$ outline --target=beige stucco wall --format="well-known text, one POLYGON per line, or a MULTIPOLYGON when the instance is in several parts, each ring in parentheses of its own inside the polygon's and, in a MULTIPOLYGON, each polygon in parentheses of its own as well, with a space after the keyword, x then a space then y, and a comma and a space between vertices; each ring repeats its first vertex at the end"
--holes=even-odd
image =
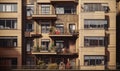
MULTIPOLYGON (((80 52, 79 53, 78 55, 79 55, 78 59, 76 61, 76 66, 81 65, 80 69, 88 69, 92 70, 97 69, 95 70, 101 69, 105 69, 105 68, 104 64, 103 66, 84 66, 84 55, 102 55, 106 56, 105 55, 106 50, 109 51, 110 55, 109 56, 110 58, 108 62, 108 68, 113 69, 115 69, 116 61, 116 8, 116 4, 115 0, 79 0, 77 7, 77 15, 57 15, 57 18, 58 20, 50 23, 52 24, 59 23, 63 23, 66 28, 68 28, 69 23, 75 23, 76 25, 76 27, 79 31, 79 36, 77 40, 76 38, 76 43, 75 45, 71 45, 71 43, 69 46, 72 53, 73 51, 73 47, 76 47, 76 51, 80 52), (105 47, 100 47, 88 48, 84 47, 84 36, 101 36, 103 37, 107 35, 105 34, 109 35, 109 43, 107 48, 105 47), (91 30, 93 29, 89 30, 85 30, 84 27, 84 19, 105 19, 106 17, 107 15, 109 19, 109 26, 108 30, 101 29, 91 30), (83 9, 82 8, 84 3, 108 3, 108 5, 110 9, 111 10, 107 13, 99 11, 93 12, 83 12, 83 9), (113 65, 113 67, 110 66, 113 65)), ((53 9, 54 11, 54 9, 53 5, 52 5, 50 0, 37 0, 37 3, 34 4, 37 4, 46 3, 50 4, 50 10, 53 11, 53 13, 51 11, 51 14, 55 14, 54 13, 53 9)), ((41 33, 41 27, 40 23, 35 21, 34 24, 34 33, 39 32, 40 35, 41 33), (37 30, 36 28, 37 26, 37 30)), ((40 46, 41 44, 41 39, 50 39, 50 42, 52 42, 52 40, 49 36, 49 34, 42 34, 42 37, 38 39, 39 43, 40 46)), ((34 39, 35 45, 36 43, 36 39, 34 39)), ((39 7, 37 10, 41 10, 39 7)), ((35 8, 36 10, 36 5, 35 8)))
POLYGON ((0 48, 0 56, 5 57, 10 57, 11 58, 16 57, 17 59, 18 66, 20 66, 22 63, 22 30, 21 32, 22 28, 22 0, 0 0, 0 3, 17 3, 17 12, 16 13, 12 13, 8 12, 9 13, 1 12, 0 13, 0 18, 17 18, 17 29, 13 30, 0 30, 0 36, 17 36, 17 43, 18 47, 14 48, 0 48))
POLYGON ((80 29, 79 36, 79 53, 80 65, 84 67, 81 67, 81 69, 97 69, 95 70, 100 69, 104 69, 104 66, 100 68, 98 65, 98 67, 96 66, 84 66, 84 55, 105 55, 105 47, 101 48, 97 47, 93 48, 85 48, 84 45, 84 36, 105 36, 107 33, 109 36, 109 44, 107 48, 108 52, 109 50, 110 56, 109 54, 110 60, 108 61, 108 65, 107 67, 111 69, 115 69, 116 63, 116 6, 115 8, 116 4, 115 0, 79 0, 79 5, 82 6, 83 6, 84 3, 108 3, 108 5, 110 9, 111 10, 107 13, 101 12, 83 12, 83 11, 80 6, 79 10, 80 8, 79 17, 79 25, 80 23, 79 28, 80 29), (85 30, 84 27, 84 19, 105 19, 106 14, 108 17, 109 15, 109 26, 108 30, 85 30))

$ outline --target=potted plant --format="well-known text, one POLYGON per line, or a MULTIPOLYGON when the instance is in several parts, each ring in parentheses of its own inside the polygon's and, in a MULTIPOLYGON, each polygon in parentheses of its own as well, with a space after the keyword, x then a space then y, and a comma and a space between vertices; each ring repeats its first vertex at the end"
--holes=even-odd
POLYGON ((51 27, 50 30, 50 34, 54 34, 54 27, 51 27))
POLYGON ((37 64, 37 68, 40 69, 45 69, 46 67, 46 63, 45 65, 44 61, 38 60, 37 64))
POLYGON ((33 48, 34 53, 35 52, 39 52, 40 50, 39 46, 37 44, 37 46, 33 48))
POLYGON ((55 52, 55 46, 53 42, 50 47, 50 51, 53 52, 55 52))
POLYGON ((48 64, 47 70, 48 68, 48 70, 53 69, 58 69, 58 67, 57 63, 52 63, 48 64))

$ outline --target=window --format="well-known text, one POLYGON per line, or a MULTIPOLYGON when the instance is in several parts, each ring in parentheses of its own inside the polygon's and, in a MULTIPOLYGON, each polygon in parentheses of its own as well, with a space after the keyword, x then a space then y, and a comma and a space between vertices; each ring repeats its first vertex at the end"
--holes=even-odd
POLYGON ((0 29, 16 29, 17 27, 17 19, 0 19, 0 29))
POLYGON ((35 43, 31 40, 28 40, 26 46, 27 47, 26 51, 29 52, 30 52, 34 44, 35 43))
POLYGON ((50 5, 46 5, 48 4, 44 5, 46 4, 42 5, 41 6, 41 14, 50 14, 50 5))
POLYGON ((85 19, 84 22, 84 28, 87 29, 107 29, 108 27, 107 28, 108 23, 107 25, 107 20, 97 19, 85 19))
POLYGON ((3 47, 17 47, 17 37, 0 37, 0 46, 3 47))
POLYGON ((48 39, 43 39, 42 38, 41 43, 42 50, 48 51, 50 40, 48 39))
POLYGON ((91 46, 93 47, 96 46, 105 46, 105 38, 103 37, 84 37, 84 46, 89 46, 87 47, 91 46))
POLYGON ((39 60, 44 61, 45 64, 49 64, 51 62, 51 58, 47 56, 43 56, 45 57, 40 57, 39 60))
MULTIPOLYGON (((4 66, 3 67, 4 70, 4 68, 8 68, 11 69, 9 68, 14 69, 15 68, 16 70, 17 66, 17 58, 12 58, 0 57, 0 67, 4 66)), ((2 68, 1 67, 1 69, 2 69, 2 68)))
POLYGON ((85 3, 84 6, 84 11, 87 12, 102 11, 108 12, 109 10, 108 4, 106 3, 85 3))
POLYGON ((62 40, 56 40, 55 43, 57 50, 57 52, 61 52, 62 50, 63 47, 64 49, 64 41, 62 40))
POLYGON ((64 34, 64 25, 62 24, 56 24, 56 30, 60 32, 60 34, 64 34))
POLYGON ((84 64, 85 66, 98 65, 104 65, 104 60, 105 60, 104 56, 92 56, 88 55, 90 56, 86 55, 84 57, 84 64))
MULTIPOLYGON (((29 65, 27 66, 31 65, 35 65, 34 58, 35 57, 26 57, 26 65, 29 65)), ((34 66, 29 67, 32 68, 34 66)))
POLYGON ((32 16, 34 13, 34 5, 27 5, 27 16, 32 16))
POLYGON ((17 4, 0 4, 0 12, 17 12, 17 4))
POLYGON ((74 33, 75 31, 75 24, 69 24, 69 31, 70 33, 74 33))
POLYGON ((34 30, 34 25, 32 21, 28 21, 30 22, 27 22, 26 27, 26 31, 31 32, 34 30))
POLYGON ((42 22, 41 27, 41 32, 44 33, 49 33, 50 31, 50 23, 48 22, 42 22))
POLYGON ((60 5, 56 6, 56 14, 75 14, 76 12, 76 7, 74 5, 70 6, 72 5, 63 6, 61 5, 59 6, 60 5))

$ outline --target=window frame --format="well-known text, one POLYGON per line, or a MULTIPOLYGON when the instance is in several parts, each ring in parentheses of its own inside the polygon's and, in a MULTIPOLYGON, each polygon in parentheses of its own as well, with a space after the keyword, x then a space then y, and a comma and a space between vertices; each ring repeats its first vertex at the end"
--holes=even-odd
POLYGON ((108 20, 104 19, 84 19, 84 29, 107 29, 108 27, 108 20))
POLYGON ((84 55, 84 66, 98 66, 98 65, 105 65, 105 56, 102 55, 84 55), (99 60, 100 62, 96 61, 99 60), (87 64, 86 64, 87 61, 87 64), (93 60, 91 61, 91 60, 93 60), (94 61, 92 62, 92 61, 94 61))
POLYGON ((4 29, 3 30, 16 30, 17 29, 17 19, 14 19, 12 18, 12 19, 0 19, 1 20, 4 21, 3 25, 0 24, 0 30, 4 29), (7 26, 7 22, 9 20, 11 23, 9 23, 10 25, 9 27, 7 26), (13 26, 15 27, 13 28, 13 26), (4 25, 4 26, 3 26, 4 25), (3 27, 2 26, 3 26, 3 27))
POLYGON ((17 3, 0 3, 1 8, 3 8, 0 10, 0 12, 17 12, 18 11, 18 6, 17 6, 18 4, 17 3), (10 5, 10 6, 7 5, 10 5), (10 6, 11 6, 11 7, 10 6), (9 8, 10 7, 10 8, 9 8), (3 10, 2 10, 3 9, 3 10))
POLYGON ((105 37, 99 37, 101 36, 98 37, 94 36, 96 37, 86 36, 84 38, 84 46, 87 47, 105 47, 106 46, 105 41, 105 37), (103 41, 102 46, 100 42, 100 41, 102 40, 103 41), (88 40, 88 38, 89 38, 89 39, 88 40), (95 43, 96 43, 96 44, 95 45, 95 43))
POLYGON ((4 48, 13 47, 17 47, 18 45, 18 41, 16 36, 6 36, 8 37, 2 36, 4 37, 0 37, 0 42, 1 42, 0 46, 4 48))
POLYGON ((74 5, 70 6, 72 5, 67 5, 69 6, 65 5, 64 6, 62 5, 57 5, 55 8, 56 15, 57 14, 76 14, 76 6, 74 5))
POLYGON ((100 11, 104 11, 106 13, 110 10, 108 4, 109 3, 84 3, 84 12, 91 12, 100 11), (104 9, 107 8, 106 10, 104 9), (104 6, 105 5, 107 6, 104 6), (90 9, 90 7, 91 7, 91 8, 90 9), (93 9, 93 7, 94 7, 94 8, 93 9), (95 10, 95 8, 96 8, 96 9, 95 10))
POLYGON ((44 4, 40 5, 41 9, 41 14, 50 14, 50 4, 44 4))
POLYGON ((41 46, 43 51, 48 51, 49 50, 50 40, 51 39, 41 39, 41 46), (44 41, 44 45, 43 43, 44 41))

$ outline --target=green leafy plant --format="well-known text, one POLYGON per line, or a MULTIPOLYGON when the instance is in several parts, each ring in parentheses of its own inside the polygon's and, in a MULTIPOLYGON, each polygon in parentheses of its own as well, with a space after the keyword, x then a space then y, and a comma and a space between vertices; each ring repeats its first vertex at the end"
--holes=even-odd
POLYGON ((55 46, 53 42, 50 47, 50 51, 55 51, 55 46))
POLYGON ((50 33, 53 34, 55 29, 56 28, 52 27, 50 29, 50 33))
POLYGON ((49 63, 47 69, 58 69, 58 67, 57 63, 51 63, 50 65, 49 63))
POLYGON ((46 63, 45 65, 44 61, 38 60, 37 64, 37 68, 41 69, 45 69, 46 67, 46 63))
POLYGON ((34 53, 35 52, 39 52, 40 50, 40 48, 37 44, 37 46, 33 48, 34 53))

